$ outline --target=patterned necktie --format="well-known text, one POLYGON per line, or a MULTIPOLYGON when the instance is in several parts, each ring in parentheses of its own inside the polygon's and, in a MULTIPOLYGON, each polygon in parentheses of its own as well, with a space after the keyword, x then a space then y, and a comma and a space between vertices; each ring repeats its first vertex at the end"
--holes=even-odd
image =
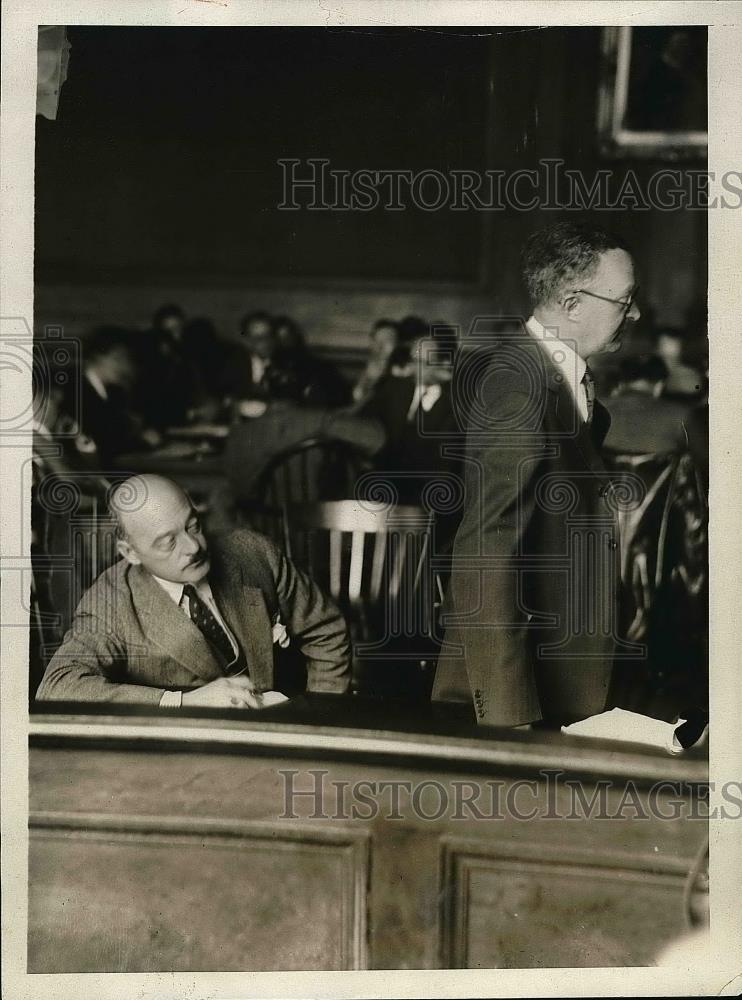
POLYGON ((201 598, 192 584, 186 584, 183 589, 183 594, 187 599, 190 618, 204 636, 209 644, 218 654, 225 667, 233 666, 238 659, 228 635, 206 603, 201 598))
POLYGON ((587 403, 587 424, 592 424, 595 399, 596 396, 595 383, 592 373, 587 366, 582 378, 582 384, 584 385, 587 403))

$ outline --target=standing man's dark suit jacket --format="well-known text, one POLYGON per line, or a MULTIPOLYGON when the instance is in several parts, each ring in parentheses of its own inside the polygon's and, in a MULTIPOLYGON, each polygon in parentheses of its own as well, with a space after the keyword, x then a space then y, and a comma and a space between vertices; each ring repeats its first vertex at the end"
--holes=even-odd
POLYGON ((452 573, 444 609, 445 643, 439 662, 432 696, 434 700, 473 701, 479 723, 512 727, 545 718, 564 721, 604 710, 613 657, 619 570, 617 526, 608 479, 598 450, 610 422, 607 412, 596 400, 592 425, 582 422, 573 394, 543 348, 525 332, 497 347, 480 383, 468 418, 465 471, 466 497, 464 514, 455 540, 452 573))
MULTIPOLYGON (((189 690, 224 675, 203 635, 147 571, 122 560, 100 576, 83 597, 70 630, 50 662, 36 697, 41 699, 159 703, 164 690, 189 690)), ((318 692, 345 693, 350 679, 350 650, 346 623, 336 606, 265 537, 249 531, 236 531, 222 540, 210 542, 211 568, 208 577, 217 606, 246 657, 249 673, 258 690, 281 689, 278 646, 273 644, 272 627, 278 614, 294 646, 298 646, 306 659, 307 689, 318 692)))

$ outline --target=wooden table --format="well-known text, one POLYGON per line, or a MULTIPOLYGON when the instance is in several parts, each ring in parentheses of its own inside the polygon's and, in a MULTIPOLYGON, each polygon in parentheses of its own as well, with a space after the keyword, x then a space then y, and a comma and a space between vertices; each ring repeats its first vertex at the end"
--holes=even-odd
POLYGON ((222 441, 229 435, 230 424, 203 423, 190 425, 171 427, 166 430, 165 434, 168 439, 192 441, 222 441))

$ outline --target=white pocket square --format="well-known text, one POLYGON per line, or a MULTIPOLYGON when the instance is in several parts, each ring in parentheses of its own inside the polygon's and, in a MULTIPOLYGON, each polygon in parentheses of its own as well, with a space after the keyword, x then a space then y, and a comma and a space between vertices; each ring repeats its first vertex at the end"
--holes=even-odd
POLYGON ((285 625, 281 622, 280 617, 277 615, 274 620, 272 627, 272 641, 275 645, 276 643, 282 648, 287 648, 291 642, 285 625))

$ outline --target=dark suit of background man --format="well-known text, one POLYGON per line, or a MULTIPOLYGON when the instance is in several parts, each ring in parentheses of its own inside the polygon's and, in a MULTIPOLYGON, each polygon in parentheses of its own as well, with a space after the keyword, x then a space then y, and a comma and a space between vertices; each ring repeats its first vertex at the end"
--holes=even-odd
POLYGON ((146 426, 144 415, 135 411, 132 394, 137 378, 137 367, 130 334, 127 330, 117 327, 106 326, 95 329, 83 345, 84 365, 80 388, 80 432, 94 442, 101 462, 104 466, 122 453, 155 447, 161 442, 161 436, 155 429, 146 426))
POLYGON ((268 400, 274 396, 273 378, 279 373, 276 368, 275 359, 278 347, 273 320, 267 313, 257 311, 245 315, 240 322, 240 333, 243 341, 233 356, 229 358, 227 368, 224 373, 224 388, 227 393, 237 399, 252 399, 268 400))
POLYGON ((425 334, 410 344, 410 374, 402 376, 388 374, 378 381, 370 398, 361 410, 362 415, 380 421, 386 433, 386 443, 377 463, 380 470, 388 474, 397 487, 401 503, 419 503, 422 483, 440 473, 455 473, 456 465, 452 460, 442 457, 441 436, 453 436, 457 428, 451 401, 450 385, 457 343, 454 335, 431 337, 426 328, 425 334))
POLYGON ((459 426, 452 406, 451 381, 458 344, 455 335, 448 331, 431 336, 426 327, 424 333, 409 343, 409 374, 400 376, 389 374, 379 380, 360 412, 362 416, 378 421, 385 430, 386 443, 376 460, 377 478, 394 488, 400 504, 432 506, 435 512, 435 553, 449 552, 461 509, 456 503, 461 470, 459 460, 447 456, 446 447, 460 442, 459 426), (444 498, 443 506, 435 510, 435 496, 444 498), (433 490, 429 500, 425 497, 427 489, 433 490), (446 503, 445 497, 453 497, 453 503, 446 503))
POLYGON ((135 476, 118 487, 111 501, 120 536, 118 544, 122 559, 100 576, 80 601, 72 626, 48 666, 36 697, 43 700, 142 702, 167 707, 191 706, 260 708, 276 702, 275 690, 285 686, 280 674, 281 646, 292 643, 305 657, 308 690, 338 694, 347 691, 350 675, 350 650, 346 625, 336 606, 265 538, 250 531, 236 531, 222 541, 207 544, 189 497, 174 483, 157 475, 135 476))
POLYGON ((153 317, 152 328, 140 337, 140 348, 138 388, 142 412, 145 418, 152 426, 161 431, 187 422, 190 413, 202 401, 203 389, 199 372, 189 354, 189 347, 185 339, 185 317, 181 308, 174 304, 166 304, 157 309, 153 317))
POLYGON ((474 702, 478 723, 515 727, 543 719, 556 724, 604 710, 614 652, 619 569, 615 504, 599 452, 610 418, 595 396, 586 359, 597 352, 618 350, 624 326, 641 315, 634 301, 636 286, 632 257, 620 240, 599 231, 562 223, 532 236, 523 253, 523 273, 534 311, 521 334, 501 343, 488 359, 472 395, 467 431, 465 511, 456 538, 444 619, 446 645, 438 665, 432 699, 474 702))

